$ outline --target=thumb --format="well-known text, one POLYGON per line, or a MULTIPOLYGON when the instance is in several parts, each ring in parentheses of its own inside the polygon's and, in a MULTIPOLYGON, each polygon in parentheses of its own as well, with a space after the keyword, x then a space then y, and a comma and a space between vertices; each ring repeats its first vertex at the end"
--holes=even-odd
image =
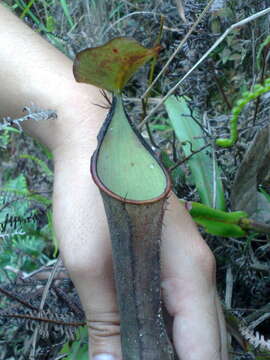
POLYGON ((120 329, 120 319, 116 301, 116 297, 114 285, 112 277, 112 268, 110 274, 107 268, 101 270, 93 269, 93 267, 88 265, 88 269, 84 264, 83 271, 75 271, 70 269, 70 274, 73 282, 79 294, 80 298, 85 314, 88 329, 89 343, 89 360, 122 360, 121 350, 120 329))
POLYGON ((121 350, 120 329, 120 318, 116 302, 116 296, 112 273, 112 268, 106 264, 106 266, 100 266, 100 261, 95 262, 93 259, 88 263, 88 268, 85 263, 80 271, 69 269, 72 280, 79 294, 82 305, 85 313, 88 330, 89 340, 89 359, 94 360, 122 360, 121 350))
POLYGON ((116 302, 116 294, 114 284, 110 238, 102 202, 98 189, 89 181, 89 164, 82 166, 81 162, 70 160, 62 160, 56 163, 54 186, 54 218, 55 230, 60 246, 61 257, 77 290, 84 310, 89 332, 89 359, 94 360, 122 360, 120 341, 120 323, 118 310, 116 302))
POLYGON ((121 354, 120 333, 119 316, 116 314, 108 312, 102 313, 91 313, 91 316, 89 316, 87 322, 89 334, 89 358, 92 360, 121 360, 122 358, 121 354))

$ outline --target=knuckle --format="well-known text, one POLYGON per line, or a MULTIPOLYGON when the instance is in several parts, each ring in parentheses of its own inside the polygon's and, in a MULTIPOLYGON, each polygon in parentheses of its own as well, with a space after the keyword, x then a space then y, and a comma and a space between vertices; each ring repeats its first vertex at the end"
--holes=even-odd
POLYGON ((90 340, 92 344, 99 344, 106 340, 109 337, 119 337, 120 333, 120 318, 118 312, 107 312, 103 313, 92 314, 87 319, 87 325, 88 327, 90 340))
POLYGON ((114 355, 116 359, 122 359, 121 354, 120 327, 120 317, 118 311, 112 310, 114 311, 92 312, 87 316, 87 324, 89 336, 89 347, 92 357, 96 354, 109 353, 114 355))
POLYGON ((96 343, 102 341, 102 339, 114 336, 119 336, 120 334, 120 326, 118 321, 89 321, 87 323, 89 331, 89 335, 92 342, 96 343))

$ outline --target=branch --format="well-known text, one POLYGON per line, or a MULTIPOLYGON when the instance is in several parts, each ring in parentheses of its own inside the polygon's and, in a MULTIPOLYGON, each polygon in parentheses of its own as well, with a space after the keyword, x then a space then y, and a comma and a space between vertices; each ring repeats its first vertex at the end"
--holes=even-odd
POLYGON ((18 126, 20 131, 22 132, 21 122, 29 120, 33 120, 37 121, 44 120, 54 119, 58 116, 54 110, 43 110, 32 105, 30 107, 26 107, 22 110, 28 112, 28 114, 20 118, 14 119, 13 119, 9 117, 5 117, 3 118, 3 122, 0 126, 0 131, 13 126, 14 124, 18 126))
POLYGON ((210 0, 209 2, 198 18, 192 26, 188 32, 182 40, 179 45, 169 59, 160 72, 154 80, 150 85, 142 96, 142 99, 144 99, 156 83, 158 80, 164 73, 172 61, 178 53, 191 34, 196 28, 198 24, 199 24, 213 2, 215 0, 210 0))
POLYGON ((161 100, 144 119, 139 126, 139 128, 142 128, 143 126, 150 118, 160 107, 168 98, 168 97, 174 93, 174 92, 185 79, 204 61, 216 48, 233 30, 269 13, 270 13, 270 7, 268 7, 268 8, 246 18, 234 24, 225 31, 224 33, 210 48, 193 67, 180 79, 177 83, 161 100))

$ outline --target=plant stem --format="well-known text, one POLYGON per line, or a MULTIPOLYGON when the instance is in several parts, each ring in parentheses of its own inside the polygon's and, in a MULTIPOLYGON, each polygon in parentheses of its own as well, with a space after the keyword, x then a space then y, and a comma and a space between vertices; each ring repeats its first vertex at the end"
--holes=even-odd
POLYGON ((118 200, 102 192, 102 194, 111 234, 114 270, 121 323, 121 337, 123 360, 174 360, 174 352, 167 335, 162 315, 161 304, 160 277, 160 250, 161 228, 164 210, 165 198, 151 204, 128 204, 118 200))

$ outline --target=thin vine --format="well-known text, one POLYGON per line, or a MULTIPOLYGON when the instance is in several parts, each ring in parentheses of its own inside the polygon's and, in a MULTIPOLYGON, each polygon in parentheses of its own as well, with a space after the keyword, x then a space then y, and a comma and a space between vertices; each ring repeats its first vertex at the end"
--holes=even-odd
POLYGON ((226 139, 220 138, 216 140, 216 145, 226 148, 234 145, 238 139, 238 128, 237 130, 238 120, 239 116, 243 109, 246 104, 255 99, 259 97, 263 94, 269 91, 270 91, 270 78, 269 78, 267 79, 266 79, 263 85, 257 84, 254 86, 253 91, 245 92, 242 94, 242 98, 238 100, 236 104, 233 108, 232 111, 232 116, 230 122, 230 138, 226 139))

